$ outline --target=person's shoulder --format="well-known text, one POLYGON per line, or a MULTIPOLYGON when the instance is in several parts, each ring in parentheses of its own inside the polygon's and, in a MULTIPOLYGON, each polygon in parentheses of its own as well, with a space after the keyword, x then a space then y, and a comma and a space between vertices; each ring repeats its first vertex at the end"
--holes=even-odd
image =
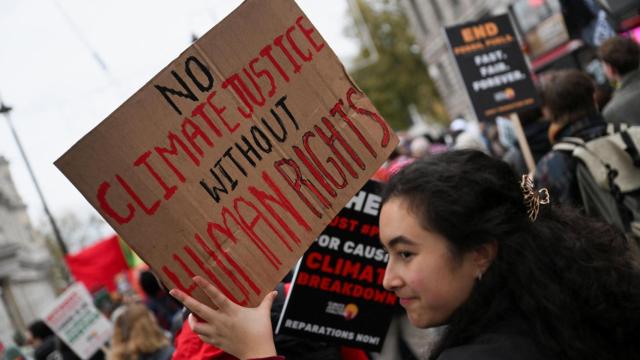
POLYGON ((549 175, 554 175, 558 172, 565 172, 570 165, 572 158, 571 152, 566 151, 552 150, 543 156, 539 161, 537 165, 536 176, 537 177, 544 174, 549 175))
POLYGON ((628 82, 630 85, 629 87, 637 90, 640 86, 640 66, 639 68, 633 71, 629 74, 628 75, 628 82))
POLYGON ((615 116, 616 112, 618 109, 620 102, 620 96, 616 97, 614 96, 608 101, 602 110, 601 113, 605 120, 610 122, 609 118, 613 116, 615 116))
POLYGON ((56 338, 54 335, 50 335, 42 341, 42 342, 39 346, 35 348, 34 353, 34 357, 37 359, 44 359, 50 354, 56 350, 56 338))
POLYGON ((510 360, 514 359, 525 360, 536 360, 549 359, 549 357, 543 354, 535 344, 531 338, 516 334, 490 333, 481 336, 470 344, 450 348, 444 351, 438 358, 438 360, 466 360, 470 359, 477 360, 510 360))
POLYGON ((639 120, 626 118, 637 114, 640 104, 637 100, 640 93, 640 70, 636 70, 631 77, 631 78, 625 86, 616 90, 611 99, 604 107, 602 111, 602 114, 606 121, 610 123, 614 123, 629 122, 634 123, 639 120))
POLYGON ((620 124, 640 125, 640 104, 637 100, 640 96, 640 88, 637 93, 631 96, 625 96, 633 100, 624 102, 625 98, 621 96, 616 99, 612 99, 609 104, 606 105, 602 113, 603 117, 607 123, 620 124))

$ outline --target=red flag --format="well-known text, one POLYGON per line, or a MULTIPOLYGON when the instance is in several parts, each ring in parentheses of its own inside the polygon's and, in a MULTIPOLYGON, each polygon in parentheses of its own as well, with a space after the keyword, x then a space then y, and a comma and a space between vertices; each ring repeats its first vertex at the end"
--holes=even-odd
POLYGON ((83 283, 90 292, 97 290, 102 287, 106 287, 111 292, 117 291, 115 280, 116 275, 124 271, 128 273, 129 268, 119 244, 118 235, 113 235, 90 246, 75 254, 67 255, 65 259, 70 270, 75 279, 83 283))

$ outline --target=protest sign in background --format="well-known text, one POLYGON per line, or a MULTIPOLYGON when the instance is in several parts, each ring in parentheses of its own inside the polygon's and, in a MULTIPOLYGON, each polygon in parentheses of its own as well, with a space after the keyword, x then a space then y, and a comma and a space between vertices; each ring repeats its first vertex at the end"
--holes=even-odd
POLYGON ((178 288, 206 303, 211 302, 190 278, 198 274, 209 280, 234 302, 246 305, 256 305, 291 268, 316 236, 382 163, 397 144, 397 138, 366 97, 351 80, 339 60, 293 0, 248 0, 196 42, 55 162, 57 166, 139 255, 150 265, 169 288, 178 288))
POLYGON ((63 341, 82 359, 88 359, 111 339, 113 332, 112 323, 94 306, 92 297, 84 286, 80 283, 74 283, 61 294, 56 300, 44 313, 42 317, 45 322, 59 338, 63 341))
POLYGON ((488 121, 498 116, 515 112, 536 106, 537 96, 528 67, 508 15, 506 14, 475 22, 466 23, 446 28, 446 33, 450 48, 459 69, 479 121, 488 121))
POLYGON ((378 233, 378 217, 380 208, 379 183, 370 180, 352 199, 319 236, 307 251, 299 263, 277 330, 281 333, 339 343, 378 352, 382 347, 391 319, 397 298, 394 294, 384 289, 382 283, 388 256, 380 244, 378 233))

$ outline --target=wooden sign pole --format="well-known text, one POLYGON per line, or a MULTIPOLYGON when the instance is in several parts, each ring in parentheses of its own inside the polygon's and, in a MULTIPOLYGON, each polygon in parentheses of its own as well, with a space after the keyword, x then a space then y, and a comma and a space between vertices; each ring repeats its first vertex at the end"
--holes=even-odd
POLYGON ((520 149, 523 156, 531 177, 535 176, 535 162, 533 157, 527 140, 524 131, 517 113, 511 113, 509 116, 516 134, 520 149))

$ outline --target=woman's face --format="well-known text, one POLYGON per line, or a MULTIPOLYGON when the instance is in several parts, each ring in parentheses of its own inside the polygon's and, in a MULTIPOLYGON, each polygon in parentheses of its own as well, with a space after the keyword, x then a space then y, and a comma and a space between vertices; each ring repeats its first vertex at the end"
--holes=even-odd
POLYGON ((380 240, 390 254, 383 283, 384 287, 397 295, 402 306, 406 309, 409 319, 414 326, 424 328, 445 324, 454 311, 467 300, 481 270, 475 258, 475 252, 466 253, 460 260, 454 259, 447 247, 447 240, 442 236, 421 227, 417 218, 409 209, 405 200, 396 197, 388 200, 382 208, 380 215, 380 240))

